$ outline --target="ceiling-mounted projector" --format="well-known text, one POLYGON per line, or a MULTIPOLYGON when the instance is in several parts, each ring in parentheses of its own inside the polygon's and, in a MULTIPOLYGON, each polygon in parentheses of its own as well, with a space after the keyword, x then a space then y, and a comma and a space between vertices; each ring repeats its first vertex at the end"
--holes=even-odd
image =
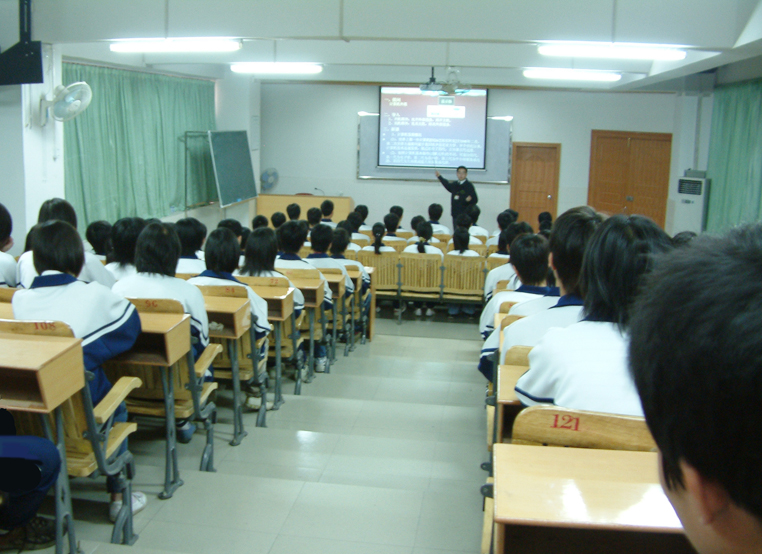
POLYGON ((427 92, 442 92, 444 89, 444 85, 436 81, 434 74, 434 66, 431 69, 431 76, 427 83, 421 84, 419 87, 421 91, 427 92))
POLYGON ((437 92, 448 95, 462 94, 471 89, 470 85, 462 84, 459 80, 459 70, 452 68, 448 68, 448 78, 447 82, 437 82, 434 76, 434 67, 432 67, 431 76, 427 83, 420 85, 419 89, 424 92, 437 92))

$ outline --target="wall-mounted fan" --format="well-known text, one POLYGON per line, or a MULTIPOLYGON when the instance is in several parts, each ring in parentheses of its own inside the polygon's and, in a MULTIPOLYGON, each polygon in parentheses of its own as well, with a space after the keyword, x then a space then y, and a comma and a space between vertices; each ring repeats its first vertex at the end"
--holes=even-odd
POLYGON ((268 168, 263 171, 260 178, 261 184, 261 189, 264 191, 268 191, 274 188, 277 183, 279 178, 277 170, 274 168, 268 168))
POLYGON ((67 121, 72 119, 84 111, 88 106, 92 99, 92 91, 89 85, 85 82, 77 82, 64 87, 59 85, 53 90, 53 99, 49 99, 46 95, 42 97, 40 103, 40 125, 45 126, 50 116, 57 121, 67 121))

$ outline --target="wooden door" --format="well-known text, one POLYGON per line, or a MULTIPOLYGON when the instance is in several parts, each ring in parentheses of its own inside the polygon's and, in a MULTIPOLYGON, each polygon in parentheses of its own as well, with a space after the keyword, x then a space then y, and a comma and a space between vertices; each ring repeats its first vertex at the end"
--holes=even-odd
POLYGON ((588 204, 597 210, 609 214, 640 214, 650 218, 663 228, 665 223, 671 153, 671 134, 623 132, 592 130, 590 173, 588 196, 588 204))
POLYGON ((542 143, 517 143, 513 144, 512 170, 510 203, 510 207, 519 213, 519 220, 528 222, 536 230, 538 226, 538 215, 542 212, 546 211, 551 213, 555 220, 557 209, 557 200, 560 165, 560 144, 542 143))

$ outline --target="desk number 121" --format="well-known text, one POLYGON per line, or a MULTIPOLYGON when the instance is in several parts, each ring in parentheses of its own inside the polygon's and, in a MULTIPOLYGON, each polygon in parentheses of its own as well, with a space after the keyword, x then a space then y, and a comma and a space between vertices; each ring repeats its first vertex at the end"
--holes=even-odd
POLYGON ((579 430, 579 418, 568 415, 555 414, 553 424, 550 428, 554 428, 567 429, 577 431, 579 430), (560 422, 558 421, 560 416, 560 422))

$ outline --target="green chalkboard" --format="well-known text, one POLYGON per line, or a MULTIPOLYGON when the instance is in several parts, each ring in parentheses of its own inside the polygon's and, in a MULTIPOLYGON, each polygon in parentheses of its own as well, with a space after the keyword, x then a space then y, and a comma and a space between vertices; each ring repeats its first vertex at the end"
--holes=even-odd
POLYGON ((217 188, 221 206, 224 207, 253 198, 257 196, 256 183, 251 158, 248 140, 246 131, 209 131, 208 133, 217 188))

